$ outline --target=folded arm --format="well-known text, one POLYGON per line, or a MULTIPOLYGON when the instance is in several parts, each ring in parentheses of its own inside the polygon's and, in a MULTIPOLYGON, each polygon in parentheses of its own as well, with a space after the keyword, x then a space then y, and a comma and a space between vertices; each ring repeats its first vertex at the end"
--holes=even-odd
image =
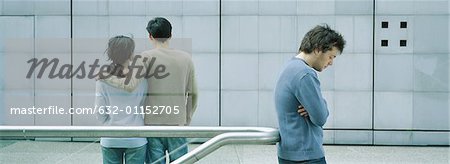
POLYGON ((309 117, 312 123, 318 126, 323 126, 326 122, 327 118, 329 114, 327 107, 326 101, 323 99, 320 88, 320 83, 318 79, 314 75, 310 74, 306 74, 305 76, 300 77, 299 82, 295 91, 295 95, 308 114, 309 117))

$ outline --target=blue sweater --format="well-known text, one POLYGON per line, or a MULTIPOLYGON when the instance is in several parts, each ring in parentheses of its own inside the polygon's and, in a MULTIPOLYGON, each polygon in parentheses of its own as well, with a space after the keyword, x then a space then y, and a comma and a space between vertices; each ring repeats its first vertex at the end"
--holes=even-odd
POLYGON ((287 62, 277 82, 275 90, 275 104, 278 118, 279 128, 281 139, 277 146, 278 148, 278 156, 283 159, 296 161, 300 161, 320 158, 324 157, 323 145, 323 131, 322 127, 326 122, 328 115, 329 115, 326 102, 321 95, 320 83, 317 76, 317 73, 301 59, 295 57, 287 62), (299 104, 303 106, 309 114, 309 118, 304 118, 297 112, 299 104))

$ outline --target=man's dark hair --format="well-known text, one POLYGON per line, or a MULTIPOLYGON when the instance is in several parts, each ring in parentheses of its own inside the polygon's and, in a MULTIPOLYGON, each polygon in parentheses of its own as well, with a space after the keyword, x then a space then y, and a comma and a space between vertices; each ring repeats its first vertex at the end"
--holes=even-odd
POLYGON ((152 37, 158 41, 163 42, 164 42, 171 37, 171 35, 172 27, 170 23, 167 19, 160 17, 156 17, 148 22, 148 24, 146 28, 148 32, 152 37))
POLYGON ((332 49, 333 45, 335 47, 342 53, 346 42, 343 38, 343 36, 337 32, 333 30, 326 24, 322 25, 318 25, 305 34, 304 38, 303 39, 299 48, 299 53, 302 52, 307 53, 311 53, 315 50, 319 50, 320 51, 325 52, 332 49))

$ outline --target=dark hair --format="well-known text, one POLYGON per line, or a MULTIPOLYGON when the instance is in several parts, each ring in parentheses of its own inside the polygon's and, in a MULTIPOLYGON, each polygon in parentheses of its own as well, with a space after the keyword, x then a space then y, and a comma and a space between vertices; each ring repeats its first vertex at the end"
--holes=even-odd
POLYGON ((301 52, 310 53, 314 51, 314 50, 318 50, 324 52, 325 52, 332 49, 332 47, 336 47, 342 53, 346 42, 341 34, 333 30, 326 24, 322 25, 318 25, 305 34, 305 35, 303 39, 299 48, 299 53, 301 52))
POLYGON ((158 41, 163 42, 164 42, 170 38, 171 36, 172 27, 170 23, 167 19, 160 17, 156 17, 148 22, 148 24, 146 28, 149 34, 158 41))
POLYGON ((129 59, 130 59, 133 53, 135 48, 135 44, 132 38, 126 36, 120 35, 121 36, 116 36, 109 39, 108 46, 108 47, 106 51, 108 58, 109 61, 112 61, 107 71, 109 74, 118 76, 123 77, 124 77, 122 71, 125 66, 121 65, 124 63, 129 59))

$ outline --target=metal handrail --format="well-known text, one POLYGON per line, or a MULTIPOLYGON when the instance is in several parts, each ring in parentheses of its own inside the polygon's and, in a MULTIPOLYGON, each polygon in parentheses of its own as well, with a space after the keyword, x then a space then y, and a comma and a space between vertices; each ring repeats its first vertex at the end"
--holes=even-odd
POLYGON ((31 137, 52 137, 59 138, 72 137, 173 137, 208 138, 213 138, 171 163, 192 163, 196 162, 222 146, 229 144, 273 144, 279 141, 279 129, 262 127, 208 127, 186 126, 0 126, 0 137, 22 137, 26 138, 31 137))
POLYGON ((212 152, 218 149, 222 146, 230 144, 271 144, 275 143, 279 141, 279 137, 278 132, 271 133, 255 132, 240 132, 236 133, 227 133, 221 134, 209 140, 201 145, 195 149, 189 152, 173 162, 171 162, 175 164, 188 163, 193 163, 198 161, 212 152))

